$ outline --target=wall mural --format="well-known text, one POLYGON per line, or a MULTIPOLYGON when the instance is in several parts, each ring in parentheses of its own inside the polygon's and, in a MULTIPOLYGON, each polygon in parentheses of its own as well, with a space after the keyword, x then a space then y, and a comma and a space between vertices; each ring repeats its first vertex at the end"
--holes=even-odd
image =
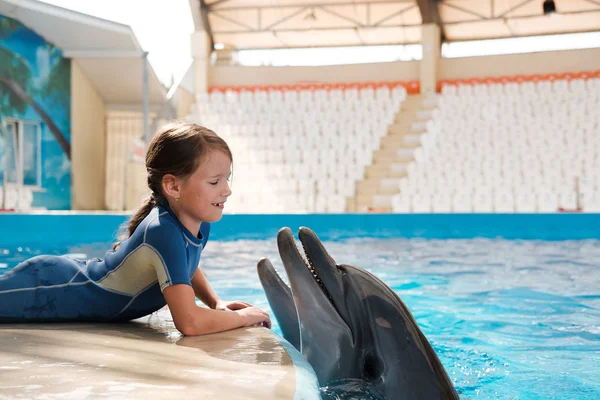
MULTIPOLYGON (((16 20, 0 15, 0 120, 2 124, 0 146, 0 185, 7 179, 7 208, 21 208, 71 209, 71 154, 70 135, 71 67, 70 60, 62 57, 62 51, 16 20)), ((3 197, 0 192, 0 208, 3 197)))

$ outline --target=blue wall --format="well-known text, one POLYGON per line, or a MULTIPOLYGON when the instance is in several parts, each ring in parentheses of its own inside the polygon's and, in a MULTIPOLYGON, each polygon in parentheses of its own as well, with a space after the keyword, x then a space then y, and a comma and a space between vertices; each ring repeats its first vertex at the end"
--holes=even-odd
MULTIPOLYGON (((33 190, 33 201, 31 206, 52 209, 70 209, 71 201, 71 162, 67 153, 70 152, 70 139, 71 65, 70 60, 64 58, 61 51, 32 30, 13 19, 0 15, 0 119, 11 118, 39 123, 41 127, 41 186, 33 190)), ((6 151, 5 146, 0 146, 0 186, 4 169, 3 155, 6 151)))
MULTIPOLYGON (((281 227, 288 226, 296 231, 302 225, 312 229, 323 239, 331 240, 358 237, 388 238, 392 237, 454 239, 481 237, 488 238, 555 240, 600 239, 600 214, 331 214, 283 215, 225 215, 221 221, 211 225, 211 240, 259 239, 274 238, 281 227)), ((109 243, 114 240, 119 226, 127 221, 128 216, 123 214, 73 214, 69 215, 55 214, 0 214, 0 249, 21 246, 36 246, 40 244, 60 246, 102 242, 109 243)))

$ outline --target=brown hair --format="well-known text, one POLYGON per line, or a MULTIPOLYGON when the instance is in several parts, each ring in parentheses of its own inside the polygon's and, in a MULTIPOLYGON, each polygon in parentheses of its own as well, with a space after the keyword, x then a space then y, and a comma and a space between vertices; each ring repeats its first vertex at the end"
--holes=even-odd
POLYGON ((165 199, 162 189, 162 180, 165 175, 171 174, 179 178, 186 178, 194 172, 208 153, 213 150, 223 151, 233 162, 232 154, 226 142, 213 131, 200 125, 178 121, 172 121, 159 128, 156 134, 148 146, 146 157, 147 183, 152 194, 130 219, 126 226, 127 233, 120 236, 119 242, 112 247, 116 249, 121 241, 131 236, 142 221, 158 203, 165 199))

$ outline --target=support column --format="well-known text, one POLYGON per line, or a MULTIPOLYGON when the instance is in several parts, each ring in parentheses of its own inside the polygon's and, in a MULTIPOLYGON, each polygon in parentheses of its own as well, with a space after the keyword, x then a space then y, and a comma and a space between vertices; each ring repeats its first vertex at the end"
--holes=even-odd
POLYGON ((197 31, 192 34, 191 43, 192 56, 194 59, 194 66, 195 92, 196 94, 208 91, 209 84, 208 79, 208 72, 210 64, 210 58, 212 50, 210 47, 210 37, 206 31, 197 31))
POLYGON ((437 87, 438 73, 441 55, 441 43, 440 28, 436 23, 422 24, 422 37, 423 57, 420 63, 420 79, 421 93, 435 92, 437 87))
POLYGON ((143 139, 148 146, 150 140, 149 125, 149 84, 148 71, 149 67, 148 62, 148 52, 143 52, 142 58, 143 76, 143 105, 142 109, 143 119, 143 139))

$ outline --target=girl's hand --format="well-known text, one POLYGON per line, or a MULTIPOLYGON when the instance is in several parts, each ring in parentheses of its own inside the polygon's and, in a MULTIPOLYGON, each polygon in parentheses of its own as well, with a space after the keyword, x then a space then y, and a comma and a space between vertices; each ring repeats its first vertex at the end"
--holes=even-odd
POLYGON ((234 311, 244 318, 244 326, 262 326, 271 329, 271 322, 268 313, 257 308, 250 306, 236 311, 234 311))
POLYGON ((226 301, 220 300, 216 303, 215 308, 215 310, 219 310, 232 311, 239 310, 250 307, 254 307, 250 304, 242 301, 237 300, 233 301, 226 301))

